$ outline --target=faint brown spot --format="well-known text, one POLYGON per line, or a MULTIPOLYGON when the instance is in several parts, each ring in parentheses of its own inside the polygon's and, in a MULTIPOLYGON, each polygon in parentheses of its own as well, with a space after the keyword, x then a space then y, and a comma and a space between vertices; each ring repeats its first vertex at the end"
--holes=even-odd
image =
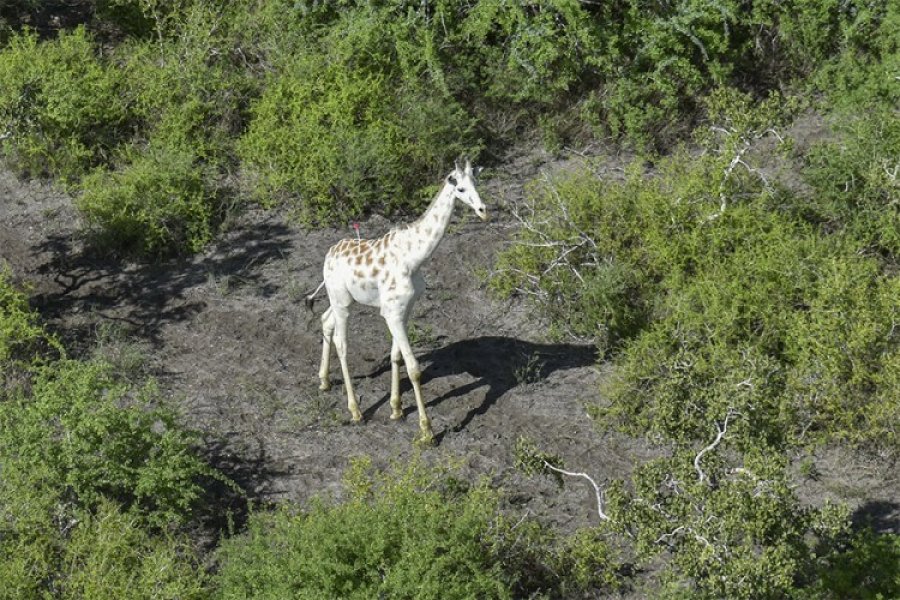
POLYGON ((378 260, 378 263, 383 266, 385 265, 385 256, 383 255, 381 255, 378 260))
POLYGON ((374 278, 377 277, 380 272, 380 271, 377 267, 373 267, 371 276, 374 278))
POLYGON ((355 264, 359 265, 362 264, 363 258, 363 256, 361 255, 357 255, 355 259, 355 264))
POLYGON ((365 274, 363 271, 359 270, 354 270, 353 273, 354 277, 358 279, 363 279, 365 278, 365 274))

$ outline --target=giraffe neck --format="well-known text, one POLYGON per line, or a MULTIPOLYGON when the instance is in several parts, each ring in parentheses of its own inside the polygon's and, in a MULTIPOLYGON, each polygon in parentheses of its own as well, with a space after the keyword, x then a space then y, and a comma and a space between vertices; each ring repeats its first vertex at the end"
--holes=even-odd
POLYGON ((402 231, 399 243, 400 255, 411 271, 418 269, 425 261, 429 259, 440 243, 449 225, 455 204, 452 184, 445 183, 444 187, 432 201, 425 213, 416 221, 402 231))

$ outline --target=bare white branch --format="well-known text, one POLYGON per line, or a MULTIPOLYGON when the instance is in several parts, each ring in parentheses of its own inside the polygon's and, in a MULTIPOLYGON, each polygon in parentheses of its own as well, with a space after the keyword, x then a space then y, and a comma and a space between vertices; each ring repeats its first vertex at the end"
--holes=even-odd
POLYGON ((699 480, 701 483, 708 480, 707 476, 700 466, 700 462, 703 456, 717 447, 725 437, 730 419, 738 414, 735 410, 729 408, 721 426, 716 422, 717 433, 716 437, 712 443, 700 450, 693 461, 694 467, 698 474, 699 480))
POLYGON ((603 492, 601 488, 591 476, 583 472, 573 472, 561 469, 552 465, 547 461, 542 459, 544 466, 549 469, 560 474, 568 476, 584 478, 593 486, 596 495, 597 509, 600 519, 606 521, 611 521, 610 517, 605 514, 603 510, 603 492))

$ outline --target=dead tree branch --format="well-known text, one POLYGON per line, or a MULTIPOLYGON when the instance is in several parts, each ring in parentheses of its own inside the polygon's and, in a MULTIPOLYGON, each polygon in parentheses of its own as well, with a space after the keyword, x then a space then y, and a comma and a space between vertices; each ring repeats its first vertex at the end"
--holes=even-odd
POLYGON ((702 457, 707 453, 715 449, 725 437, 730 419, 739 414, 734 409, 729 408, 721 426, 716 421, 717 434, 712 443, 702 449, 695 457, 693 463, 694 467, 698 474, 699 480, 702 483, 708 479, 700 464, 702 457))
POLYGON ((611 521, 610 517, 603 512, 603 492, 601 488, 591 476, 583 472, 573 472, 558 468, 553 465, 546 460, 542 459, 544 466, 551 471, 567 476, 578 477, 585 479, 591 484, 595 492, 598 516, 604 521, 611 521))

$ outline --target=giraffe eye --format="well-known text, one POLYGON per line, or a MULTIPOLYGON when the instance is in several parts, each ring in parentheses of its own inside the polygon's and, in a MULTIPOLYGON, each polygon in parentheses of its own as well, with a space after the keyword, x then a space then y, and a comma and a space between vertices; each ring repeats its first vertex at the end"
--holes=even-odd
POLYGON ((460 187, 456 189, 458 190, 457 191, 461 193, 465 192, 465 188, 464 187, 460 187))

